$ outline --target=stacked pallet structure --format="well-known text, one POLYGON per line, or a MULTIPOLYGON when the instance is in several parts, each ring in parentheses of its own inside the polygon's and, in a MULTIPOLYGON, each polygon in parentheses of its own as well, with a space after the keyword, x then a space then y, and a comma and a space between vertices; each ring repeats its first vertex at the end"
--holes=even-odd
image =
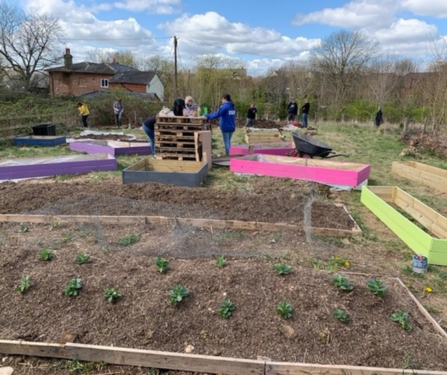
POLYGON ((195 118, 179 116, 168 116, 160 115, 156 117, 155 132, 155 145, 157 158, 169 160, 192 161, 203 161, 203 146, 199 132, 207 131, 211 131, 211 126, 206 118, 195 118))

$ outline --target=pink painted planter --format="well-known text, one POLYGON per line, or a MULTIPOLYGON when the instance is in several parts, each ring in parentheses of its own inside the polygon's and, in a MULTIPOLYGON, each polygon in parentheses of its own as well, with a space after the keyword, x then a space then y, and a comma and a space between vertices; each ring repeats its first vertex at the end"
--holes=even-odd
MULTIPOLYGON (((291 142, 284 142, 280 143, 258 144, 253 146, 253 154, 275 155, 282 156, 286 156, 290 152, 295 150, 295 147, 291 145, 291 142)), ((232 145, 230 151, 230 155, 249 155, 249 145, 232 145)))
POLYGON ((149 143, 137 142, 128 142, 105 140, 89 140, 87 141, 75 141, 70 143, 70 149, 74 151, 83 152, 90 154, 102 154, 104 153, 112 155, 125 154, 151 155, 151 147, 149 143))
POLYGON ((349 188, 354 188, 366 182, 369 177, 370 171, 370 165, 349 162, 322 160, 318 160, 306 158, 281 157, 270 155, 261 155, 249 155, 238 158, 231 159, 230 164, 230 171, 237 173, 252 174, 267 176, 280 177, 313 181, 328 185, 349 188))
POLYGON ((88 173, 94 171, 108 171, 117 170, 117 160, 112 156, 108 154, 97 154, 95 155, 69 155, 57 157, 47 157, 27 158, 0 160, 0 180, 8 180, 26 178, 52 176, 66 174, 73 174, 88 173))

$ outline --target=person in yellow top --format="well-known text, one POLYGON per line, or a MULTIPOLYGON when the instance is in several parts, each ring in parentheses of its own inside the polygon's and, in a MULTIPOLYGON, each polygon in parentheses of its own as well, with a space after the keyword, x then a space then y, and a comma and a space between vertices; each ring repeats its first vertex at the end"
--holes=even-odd
POLYGON ((87 119, 89 115, 89 110, 87 106, 81 102, 78 102, 77 105, 82 121, 84 128, 87 128, 88 126, 87 119))

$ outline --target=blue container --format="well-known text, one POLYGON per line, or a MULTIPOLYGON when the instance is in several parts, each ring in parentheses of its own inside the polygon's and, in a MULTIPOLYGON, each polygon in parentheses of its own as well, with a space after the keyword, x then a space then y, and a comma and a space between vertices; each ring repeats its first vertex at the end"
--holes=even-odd
POLYGON ((427 257, 420 255, 415 255, 414 257, 413 255, 412 268, 414 272, 422 273, 427 271, 428 264, 427 257))

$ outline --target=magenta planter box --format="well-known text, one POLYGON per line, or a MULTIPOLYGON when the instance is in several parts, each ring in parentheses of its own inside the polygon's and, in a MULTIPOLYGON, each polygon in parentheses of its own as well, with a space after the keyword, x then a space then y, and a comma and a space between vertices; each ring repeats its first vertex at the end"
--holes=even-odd
MULTIPOLYGON (((287 156, 288 153, 294 151, 295 147, 291 145, 291 142, 283 142, 279 143, 270 143, 253 145, 253 154, 277 155, 280 156, 287 156)), ((230 151, 230 155, 249 155, 249 145, 232 145, 230 151)))
POLYGON ((231 159, 230 164, 230 171, 237 173, 252 174, 267 176, 291 178, 318 182, 324 184, 342 188, 354 188, 366 183, 370 173, 370 165, 349 162, 320 160, 305 158, 286 157, 267 155, 254 154, 231 159))
POLYGON ((57 157, 47 157, 27 158, 0 160, 0 180, 6 180, 59 175, 66 174, 75 174, 86 173, 94 171, 108 171, 117 170, 117 160, 112 156, 108 154, 98 154, 94 155, 68 155, 57 157))
POLYGON ((121 141, 101 140, 89 140, 87 141, 75 141, 70 143, 70 149, 74 151, 84 152, 90 154, 102 154, 104 153, 112 155, 125 154, 151 155, 151 147, 149 143, 143 142, 125 142, 121 141))

